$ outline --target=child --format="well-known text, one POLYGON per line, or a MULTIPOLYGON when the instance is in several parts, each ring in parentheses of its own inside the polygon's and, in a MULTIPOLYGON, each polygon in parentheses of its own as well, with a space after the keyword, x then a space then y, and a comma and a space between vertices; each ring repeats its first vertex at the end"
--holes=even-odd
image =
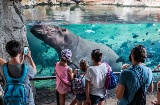
POLYGON ((55 72, 57 77, 56 78, 56 90, 58 91, 60 98, 60 105, 65 105, 65 96, 67 92, 71 91, 71 81, 73 78, 72 68, 71 68, 66 64, 69 62, 71 62, 72 53, 71 50, 67 49, 65 49, 61 51, 61 57, 60 61, 56 63, 55 70, 55 72))
MULTIPOLYGON (((74 75, 76 75, 76 78, 82 78, 82 82, 85 87, 85 80, 84 76, 86 72, 86 71, 89 66, 88 62, 86 60, 82 59, 79 64, 80 68, 81 69, 77 69, 74 71, 74 75)), ((83 102, 83 105, 85 105, 86 94, 84 93, 82 94, 76 94, 76 95, 72 101, 70 105, 74 105, 74 104, 77 100, 77 105, 82 105, 83 102)))

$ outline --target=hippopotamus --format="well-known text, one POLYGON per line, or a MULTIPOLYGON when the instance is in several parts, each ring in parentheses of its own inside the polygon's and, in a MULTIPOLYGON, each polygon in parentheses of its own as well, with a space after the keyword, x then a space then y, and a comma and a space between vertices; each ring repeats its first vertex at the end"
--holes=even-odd
POLYGON ((120 71, 122 66, 122 63, 120 62, 116 62, 116 61, 119 57, 111 48, 103 44, 97 43, 93 41, 90 41, 86 39, 84 39, 74 34, 68 30, 63 28, 58 27, 60 26, 43 25, 37 24, 38 25, 33 25, 30 30, 33 35, 44 42, 45 43, 52 47, 57 51, 59 58, 61 58, 61 50, 64 49, 70 49, 72 52, 72 63, 75 67, 79 67, 79 63, 80 59, 85 59, 90 63, 88 64, 92 65, 91 56, 91 54, 92 50, 96 49, 100 49, 103 55, 102 56, 102 62, 106 62, 111 66, 113 71, 116 72, 120 71))

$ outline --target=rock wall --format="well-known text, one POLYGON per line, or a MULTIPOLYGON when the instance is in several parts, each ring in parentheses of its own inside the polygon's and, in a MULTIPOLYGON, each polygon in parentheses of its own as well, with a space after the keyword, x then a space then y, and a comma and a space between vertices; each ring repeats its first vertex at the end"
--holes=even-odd
POLYGON ((24 21, 23 13, 21 4, 21 0, 0 0, 0 20, 1 18, 0 25, 0 50, 1 48, 0 53, 0 57, 4 58, 4 59, 8 60, 9 56, 7 54, 5 50, 5 46, 8 41, 12 39, 20 41, 22 44, 27 45, 28 45, 27 39, 26 36, 26 27, 24 21))

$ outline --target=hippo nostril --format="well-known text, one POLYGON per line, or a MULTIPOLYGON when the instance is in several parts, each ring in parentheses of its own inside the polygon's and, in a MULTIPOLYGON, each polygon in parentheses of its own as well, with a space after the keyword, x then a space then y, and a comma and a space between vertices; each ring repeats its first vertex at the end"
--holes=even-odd
POLYGON ((57 30, 61 29, 57 26, 53 27, 57 30))
POLYGON ((36 20, 35 23, 37 25, 39 25, 43 22, 40 20, 36 20))

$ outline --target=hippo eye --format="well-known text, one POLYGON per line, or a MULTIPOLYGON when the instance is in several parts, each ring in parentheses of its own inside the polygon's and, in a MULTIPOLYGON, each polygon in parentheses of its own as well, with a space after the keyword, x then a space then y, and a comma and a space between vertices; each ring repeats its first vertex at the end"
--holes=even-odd
POLYGON ((57 26, 53 27, 57 30, 61 29, 57 26))
POLYGON ((64 29, 60 29, 63 31, 66 31, 65 27, 64 29))

